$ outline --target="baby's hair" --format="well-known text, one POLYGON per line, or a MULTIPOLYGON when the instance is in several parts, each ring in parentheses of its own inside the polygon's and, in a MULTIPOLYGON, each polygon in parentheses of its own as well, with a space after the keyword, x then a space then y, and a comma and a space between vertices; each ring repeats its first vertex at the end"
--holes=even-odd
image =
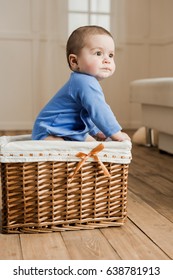
POLYGON ((69 66, 71 68, 69 60, 69 55, 72 54, 78 55, 79 54, 81 49, 85 46, 88 36, 93 35, 100 35, 104 34, 109 36, 112 37, 111 33, 104 28, 100 26, 92 25, 88 26, 83 26, 78 28, 72 32, 68 39, 66 47, 66 55, 69 66))

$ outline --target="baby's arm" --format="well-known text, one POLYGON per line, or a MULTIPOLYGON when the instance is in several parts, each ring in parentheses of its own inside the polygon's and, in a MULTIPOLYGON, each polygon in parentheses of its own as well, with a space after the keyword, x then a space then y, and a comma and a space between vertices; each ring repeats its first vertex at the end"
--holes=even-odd
POLYGON ((125 133, 120 131, 118 132, 115 134, 114 134, 111 136, 109 137, 114 141, 118 141, 131 140, 130 137, 125 133))

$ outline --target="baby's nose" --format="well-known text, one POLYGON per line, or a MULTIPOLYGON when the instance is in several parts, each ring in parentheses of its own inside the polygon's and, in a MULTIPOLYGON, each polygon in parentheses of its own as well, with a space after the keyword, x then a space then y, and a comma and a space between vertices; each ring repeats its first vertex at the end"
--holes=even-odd
POLYGON ((103 61, 105 63, 110 63, 110 57, 107 55, 105 55, 103 61))

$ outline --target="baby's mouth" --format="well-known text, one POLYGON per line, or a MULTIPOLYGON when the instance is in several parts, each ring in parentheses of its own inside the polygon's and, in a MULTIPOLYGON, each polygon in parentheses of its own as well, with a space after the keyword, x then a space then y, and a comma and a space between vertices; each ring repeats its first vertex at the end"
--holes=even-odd
POLYGON ((106 67, 107 68, 102 68, 102 70, 107 72, 111 72, 111 69, 106 67))

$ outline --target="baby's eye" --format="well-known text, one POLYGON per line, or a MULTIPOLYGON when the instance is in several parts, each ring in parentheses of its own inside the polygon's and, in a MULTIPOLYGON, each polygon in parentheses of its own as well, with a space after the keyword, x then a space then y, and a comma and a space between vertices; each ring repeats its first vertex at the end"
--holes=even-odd
POLYGON ((113 58, 114 56, 114 54, 112 53, 108 55, 110 56, 108 57, 113 58))
POLYGON ((101 56, 102 54, 102 52, 101 51, 97 51, 96 54, 97 56, 101 56))

